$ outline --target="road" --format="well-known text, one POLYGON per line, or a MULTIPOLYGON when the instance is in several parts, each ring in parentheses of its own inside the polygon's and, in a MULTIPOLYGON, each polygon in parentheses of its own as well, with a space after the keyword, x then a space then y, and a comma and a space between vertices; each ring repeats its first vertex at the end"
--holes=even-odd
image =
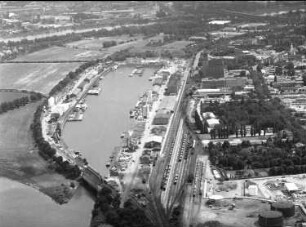
POLYGON ((193 71, 196 70, 196 69, 198 65, 201 54, 203 51, 203 50, 199 52, 196 54, 196 55, 193 65, 193 71))
MULTIPOLYGON (((160 105, 161 99, 158 99, 157 101, 153 103, 151 111, 149 113, 148 118, 146 121, 145 129, 141 140, 141 144, 140 144, 138 149, 133 153, 133 158, 131 159, 135 161, 133 162, 128 165, 129 167, 125 173, 124 174, 123 182, 126 187, 123 192, 121 196, 121 208, 127 199, 129 195, 130 189, 134 186, 134 182, 137 174, 138 173, 138 169, 140 158, 141 157, 146 138, 148 138, 151 131, 151 129, 152 123, 154 119, 154 115, 160 105)), ((160 89, 159 93, 159 97, 164 94, 165 90, 165 85, 163 85, 160 89)))

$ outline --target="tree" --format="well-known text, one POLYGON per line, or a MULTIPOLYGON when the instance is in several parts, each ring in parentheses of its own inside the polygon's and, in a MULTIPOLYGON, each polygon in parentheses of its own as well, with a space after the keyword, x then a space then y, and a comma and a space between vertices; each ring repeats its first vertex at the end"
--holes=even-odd
POLYGON ((263 68, 261 64, 258 64, 256 68, 257 72, 261 72, 262 68, 263 68))
POLYGON ((303 80, 304 86, 306 86, 306 75, 303 75, 302 79, 303 77, 303 80))
POLYGON ((295 75, 294 64, 291 62, 289 62, 286 66, 286 67, 288 71, 288 75, 290 76, 294 76, 295 75))
POLYGON ((282 76, 282 67, 281 66, 277 66, 275 69, 275 74, 280 76, 281 74, 282 76))
POLYGON ((161 17, 165 17, 168 15, 162 10, 158 10, 160 11, 156 12, 156 17, 163 18, 161 17))
POLYGON ((194 179, 194 176, 191 172, 187 177, 187 181, 188 183, 192 183, 194 179))

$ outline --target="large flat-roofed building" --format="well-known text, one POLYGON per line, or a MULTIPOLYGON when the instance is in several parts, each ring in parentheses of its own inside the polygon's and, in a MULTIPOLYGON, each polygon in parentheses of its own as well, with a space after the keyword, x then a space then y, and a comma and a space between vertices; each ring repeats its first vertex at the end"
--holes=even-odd
POLYGON ((180 83, 180 75, 178 74, 172 74, 170 78, 168 83, 167 86, 166 90, 165 95, 177 95, 179 89, 180 83))
POLYGON ((153 120, 153 125, 167 125, 169 121, 171 114, 171 112, 170 111, 165 109, 160 109, 162 110, 158 110, 154 119, 153 120))
POLYGON ((227 89, 198 89, 194 92, 193 96, 196 97, 220 97, 225 95, 229 95, 231 94, 231 90, 227 89))
POLYGON ((244 87, 246 84, 251 83, 253 82, 245 77, 229 77, 227 78, 223 78, 213 79, 203 78, 201 82, 201 88, 204 89, 208 89, 225 88, 244 87))

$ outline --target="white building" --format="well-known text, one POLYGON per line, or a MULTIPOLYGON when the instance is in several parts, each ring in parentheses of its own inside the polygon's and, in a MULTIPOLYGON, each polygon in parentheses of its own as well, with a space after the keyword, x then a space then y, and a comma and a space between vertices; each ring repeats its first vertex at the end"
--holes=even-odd
POLYGON ((257 196, 258 194, 258 186, 256 185, 250 185, 248 188, 248 194, 252 196, 257 196))
POLYGON ((295 192, 299 190, 295 183, 285 183, 284 185, 287 191, 290 192, 295 192))

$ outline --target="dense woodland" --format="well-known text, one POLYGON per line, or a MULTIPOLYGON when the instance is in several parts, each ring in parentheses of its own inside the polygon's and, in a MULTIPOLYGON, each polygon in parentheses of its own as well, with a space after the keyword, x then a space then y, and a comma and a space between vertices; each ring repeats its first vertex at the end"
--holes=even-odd
POLYGON ((223 144, 219 143, 215 145, 210 142, 207 149, 209 151, 211 163, 226 170, 235 170, 252 169, 271 168, 268 173, 272 175, 291 174, 306 173, 306 162, 305 147, 296 147, 293 141, 285 138, 283 134, 279 134, 275 139, 268 139, 267 144, 252 146, 249 141, 245 141, 240 145, 231 147, 228 141, 223 142, 223 144))
POLYGON ((120 199, 119 195, 113 195, 111 189, 105 186, 99 193, 92 212, 93 220, 91 226, 96 227, 102 223, 106 223, 110 224, 115 227, 153 227, 153 226, 144 213, 143 209, 141 209, 132 202, 132 200, 126 201, 123 208, 119 207, 120 203, 120 199), (103 218, 96 218, 99 213, 103 213, 103 218))

